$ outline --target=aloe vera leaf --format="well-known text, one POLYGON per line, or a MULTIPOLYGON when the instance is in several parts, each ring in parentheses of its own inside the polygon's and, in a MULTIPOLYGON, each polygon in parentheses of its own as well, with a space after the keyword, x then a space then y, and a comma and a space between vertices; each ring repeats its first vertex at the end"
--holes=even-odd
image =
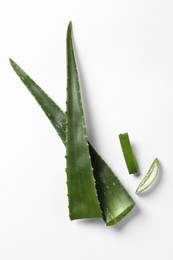
POLYGON ((130 141, 128 133, 123 133, 125 134, 120 134, 119 137, 120 142, 122 150, 126 164, 126 165, 128 169, 129 174, 133 174, 138 172, 138 168, 135 156, 134 155, 130 141))
POLYGON ((74 54, 72 45, 71 30, 71 24, 70 22, 67 31, 66 48, 67 46, 67 100, 66 104, 67 111, 66 115, 67 119, 66 134, 66 157, 67 169, 66 167, 67 177, 68 194, 69 204, 69 212, 71 220, 75 219, 88 218, 98 218, 103 216, 101 211, 97 194, 95 180, 93 174, 93 169, 91 163, 88 144, 88 139, 87 139, 85 123, 79 84, 78 76, 74 54))
POLYGON ((64 143, 66 139, 65 130, 66 129, 65 125, 66 121, 66 117, 64 113, 59 106, 56 105, 56 104, 35 82, 11 59, 9 59, 12 67, 19 77, 24 84, 30 92, 34 97, 54 127, 63 142, 64 143))
MULTIPOLYGON (((113 225, 117 223, 127 215, 134 206, 135 204, 133 200, 118 179, 113 172, 92 146, 90 143, 89 146, 92 165, 94 169, 94 176, 96 180, 96 184, 98 196, 103 214, 104 222, 105 220, 106 225, 113 225)), ((41 107, 47 116, 47 110, 52 115, 48 117, 52 124, 62 140, 65 145, 66 135, 65 130, 66 114, 62 112, 59 106, 49 97, 11 58, 10 62, 14 70, 26 87, 35 98, 37 102, 41 105, 41 107), (50 110, 52 103, 55 105, 55 110, 50 110), (55 121, 52 122, 53 118, 55 121), (60 116, 57 115, 60 114, 60 116)))
POLYGON ((140 193, 148 188, 156 179, 158 175, 159 169, 159 162, 157 158, 156 158, 151 165, 147 173, 142 180, 136 190, 136 194, 140 193))
MULTIPOLYGON (((105 220, 106 225, 113 225, 117 223, 127 215, 134 206, 135 204, 133 200, 115 175, 103 159, 99 155, 92 146, 90 143, 89 145, 92 165, 94 169, 94 176, 96 180, 96 184, 98 196, 103 214, 104 222, 105 220)), ((10 62, 14 70, 24 84, 40 105, 43 110, 53 125, 65 145, 66 136, 65 131, 66 114, 62 112, 58 105, 51 99, 47 95, 22 69, 10 58, 10 62), (52 107, 52 103, 55 109, 49 109, 52 107), (51 116, 48 116, 47 112, 50 113, 51 116)))
POLYGON ((99 199, 103 215, 104 220, 107 226, 115 225, 116 224, 122 219, 131 211, 135 204, 135 203, 123 186, 120 182, 118 178, 116 177, 111 169, 91 145, 89 145, 92 165, 94 169, 94 176, 96 180, 96 185, 99 199))

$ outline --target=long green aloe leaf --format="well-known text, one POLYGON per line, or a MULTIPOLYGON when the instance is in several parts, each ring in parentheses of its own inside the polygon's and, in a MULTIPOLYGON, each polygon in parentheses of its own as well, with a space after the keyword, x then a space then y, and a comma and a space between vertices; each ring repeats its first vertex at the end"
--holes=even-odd
POLYGON ((84 115, 82 105, 79 82, 77 72, 76 64, 73 50, 71 34, 71 22, 68 27, 67 34, 67 82, 67 111, 66 115, 67 119, 66 134, 66 155, 67 169, 66 167, 67 177, 68 194, 69 204, 69 212, 71 220, 75 219, 86 218, 98 218, 102 216, 96 189, 95 180, 93 174, 93 169, 91 163, 87 138, 86 131, 84 115))
MULTIPOLYGON (((96 182, 96 186, 104 221, 105 221, 106 225, 113 225, 117 223, 127 215, 131 210, 135 204, 133 200, 127 192, 123 186, 103 159, 99 155, 92 146, 90 143, 89 146, 92 165, 94 169, 94 175, 96 182)), ((59 106, 49 97, 14 61, 10 59, 10 62, 14 70, 19 77, 40 105, 43 110, 53 125, 65 145, 66 136, 65 131, 66 114, 62 112, 59 106)))

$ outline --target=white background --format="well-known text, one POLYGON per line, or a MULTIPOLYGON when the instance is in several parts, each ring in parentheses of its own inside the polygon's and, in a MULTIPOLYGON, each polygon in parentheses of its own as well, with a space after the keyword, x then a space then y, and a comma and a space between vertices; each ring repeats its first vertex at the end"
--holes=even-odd
POLYGON ((0 0, 0 260, 54 260, 60 259, 83 260, 144 259, 173 260, 172 238, 173 226, 173 149, 173 2, 166 0, 161 1, 155 0, 109 0, 105 1, 97 0, 46 0, 0 0), (79 70, 89 138, 125 186, 136 202, 136 209, 115 227, 106 227, 102 221, 70 221, 68 217, 65 166, 65 149, 52 126, 33 98, 17 77, 10 66, 8 58, 11 57, 64 109, 66 96, 66 56, 65 45, 66 29, 70 19, 73 23, 73 32, 79 70), (133 176, 128 174, 119 143, 118 133, 128 132, 136 155, 140 170, 140 176, 133 176), (159 178, 150 190, 138 196, 133 193, 155 157, 159 158, 161 166, 159 178))

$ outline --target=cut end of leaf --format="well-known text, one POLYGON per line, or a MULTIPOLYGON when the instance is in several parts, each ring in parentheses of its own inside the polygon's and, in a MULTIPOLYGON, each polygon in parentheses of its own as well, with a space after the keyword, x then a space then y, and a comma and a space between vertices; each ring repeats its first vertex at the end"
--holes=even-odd
POLYGON ((111 226, 115 225, 119 222, 133 209, 135 205, 135 202, 133 203, 121 213, 116 217, 109 222, 105 224, 107 225, 105 226, 111 226))

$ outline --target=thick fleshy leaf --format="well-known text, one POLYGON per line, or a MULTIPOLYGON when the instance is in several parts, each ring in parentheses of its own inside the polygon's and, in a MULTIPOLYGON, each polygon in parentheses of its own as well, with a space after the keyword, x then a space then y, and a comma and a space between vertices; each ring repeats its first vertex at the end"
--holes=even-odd
MULTIPOLYGON (((92 165, 94 169, 94 175, 96 182, 96 186, 101 208, 106 225, 113 225, 117 223, 127 215, 131 210, 135 204, 133 200, 118 179, 114 174, 110 168, 106 163, 94 149, 90 143, 89 146, 92 165)), ((35 98, 53 125, 65 145, 66 136, 65 131, 66 114, 62 112, 59 106, 49 97, 14 61, 10 59, 10 62, 14 70, 30 92, 35 98)))
POLYGON ((66 129, 66 159, 67 165, 66 169, 67 175, 68 197, 69 203, 69 212, 71 220, 75 219, 88 218, 101 218, 102 215, 97 194, 95 180, 93 174, 93 169, 91 163, 89 152, 88 141, 86 133, 85 121, 84 116, 81 97, 77 69, 73 49, 71 34, 71 23, 70 23, 67 30, 67 37, 66 41, 67 55, 67 109, 66 116, 67 120, 66 129))

